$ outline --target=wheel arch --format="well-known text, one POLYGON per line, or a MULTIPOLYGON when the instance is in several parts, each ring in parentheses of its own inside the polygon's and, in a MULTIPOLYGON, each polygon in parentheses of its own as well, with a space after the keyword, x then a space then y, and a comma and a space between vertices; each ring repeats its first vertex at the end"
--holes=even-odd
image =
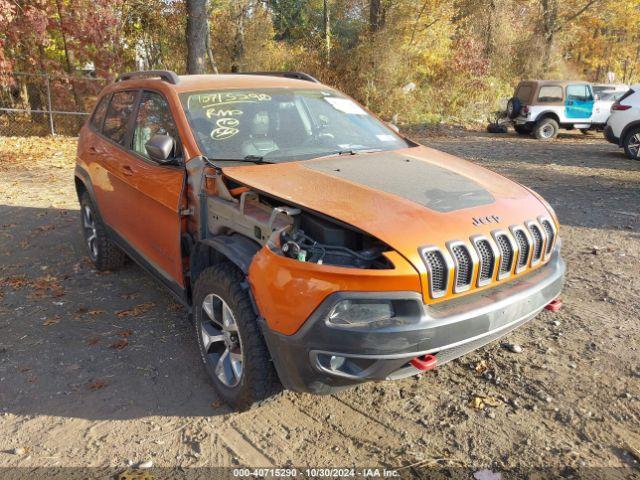
POLYGON ((254 256, 262 247, 260 244, 241 234, 235 233, 230 235, 220 235, 204 239, 197 242, 192 249, 189 257, 190 269, 190 276, 191 284, 193 285, 202 271, 210 266, 226 261, 230 261, 241 271, 247 276, 249 268, 254 256))
POLYGON ((627 124, 623 129, 619 138, 619 143, 622 147, 623 146, 626 138, 630 131, 635 128, 640 126, 640 120, 636 120, 627 124))
POLYGON ((536 119, 536 123, 538 123, 543 120, 547 118, 550 118, 554 120, 559 124, 560 124, 560 119, 557 113, 553 111, 548 110, 542 112, 538 115, 536 119))

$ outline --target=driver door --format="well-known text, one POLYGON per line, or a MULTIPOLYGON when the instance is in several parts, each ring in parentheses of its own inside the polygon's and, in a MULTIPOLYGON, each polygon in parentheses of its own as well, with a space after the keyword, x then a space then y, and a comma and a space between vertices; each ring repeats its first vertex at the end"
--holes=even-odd
POLYGON ((182 194, 185 172, 183 162, 180 156, 180 139, 167 100, 158 92, 144 90, 141 95, 129 139, 127 153, 123 163, 122 173, 119 177, 122 195, 127 205, 127 232, 126 239, 142 258, 148 264, 168 282, 184 287, 181 251, 181 218, 182 194), (170 135, 176 142, 175 153, 177 165, 163 165, 152 160, 146 151, 145 144, 152 136, 157 134, 170 135))

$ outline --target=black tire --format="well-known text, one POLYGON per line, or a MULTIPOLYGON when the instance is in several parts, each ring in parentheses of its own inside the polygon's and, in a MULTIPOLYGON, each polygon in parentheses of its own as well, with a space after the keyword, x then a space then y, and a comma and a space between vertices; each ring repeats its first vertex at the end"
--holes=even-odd
POLYGON ((531 128, 523 125, 514 125, 514 128, 515 132, 521 135, 530 135, 532 132, 531 128))
POLYGON ((125 264, 127 258, 126 255, 108 236, 106 228, 91 197, 88 192, 84 192, 81 196, 80 207, 81 225, 85 242, 89 256, 96 269, 100 271, 113 270, 125 264))
POLYGON ((520 101, 517 97, 512 97, 514 98, 509 99, 507 105, 507 109, 506 113, 509 118, 514 119, 519 115, 522 105, 520 101))
POLYGON ((550 140, 556 137, 558 133, 559 129, 559 125, 554 119, 550 118, 544 118, 537 122, 534 128, 533 132, 536 138, 540 140, 550 140))
MULTIPOLYGON (((226 262, 205 269, 196 280, 193 297, 194 313, 194 325, 201 358, 219 396, 229 405, 236 410, 243 411, 277 394, 282 388, 265 342, 260 330, 247 289, 243 273, 233 264, 226 262), (227 330, 219 323, 212 321, 213 316, 209 316, 204 307, 205 299, 217 302, 220 309, 228 307, 231 313, 235 329, 227 330), (212 329, 215 335, 222 334, 223 340, 213 340, 205 347, 205 333, 211 335, 212 329), (233 355, 241 360, 240 374, 236 374, 236 370, 229 362, 233 362, 233 355), (220 376, 215 372, 219 362, 222 366, 220 376), (228 363, 221 361, 225 351, 228 356, 228 363), (237 383, 233 384, 226 375, 230 374, 237 383)), ((218 309, 212 302, 211 311, 218 309)))
POLYGON ((627 157, 633 160, 640 160, 640 127, 633 127, 625 136, 623 142, 623 146, 627 157))

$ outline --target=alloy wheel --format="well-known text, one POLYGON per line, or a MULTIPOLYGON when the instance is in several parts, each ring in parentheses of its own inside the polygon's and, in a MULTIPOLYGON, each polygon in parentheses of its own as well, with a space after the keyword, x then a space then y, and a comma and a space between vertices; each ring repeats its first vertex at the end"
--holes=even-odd
POLYGON ((91 257, 94 261, 98 255, 97 232, 94 215, 89 205, 84 205, 82 212, 82 223, 85 239, 91 257))
POLYGON ((635 134, 629 139, 628 148, 628 150, 632 157, 639 158, 640 158, 640 132, 635 134))
POLYGON ((234 387, 239 384, 243 373, 243 359, 242 345, 233 313, 225 301, 217 295, 211 293, 205 297, 201 306, 202 316, 200 332, 205 359, 212 367, 217 378, 227 387, 234 387))

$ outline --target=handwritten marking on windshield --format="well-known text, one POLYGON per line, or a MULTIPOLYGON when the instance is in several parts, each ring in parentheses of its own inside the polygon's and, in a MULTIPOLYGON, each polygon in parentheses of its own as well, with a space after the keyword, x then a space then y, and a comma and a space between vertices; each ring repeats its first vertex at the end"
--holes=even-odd
POLYGON ((240 123, 238 119, 232 118, 221 118, 216 121, 216 128, 212 130, 210 135, 212 139, 217 140, 225 140, 236 135, 239 131, 237 127, 240 123))

